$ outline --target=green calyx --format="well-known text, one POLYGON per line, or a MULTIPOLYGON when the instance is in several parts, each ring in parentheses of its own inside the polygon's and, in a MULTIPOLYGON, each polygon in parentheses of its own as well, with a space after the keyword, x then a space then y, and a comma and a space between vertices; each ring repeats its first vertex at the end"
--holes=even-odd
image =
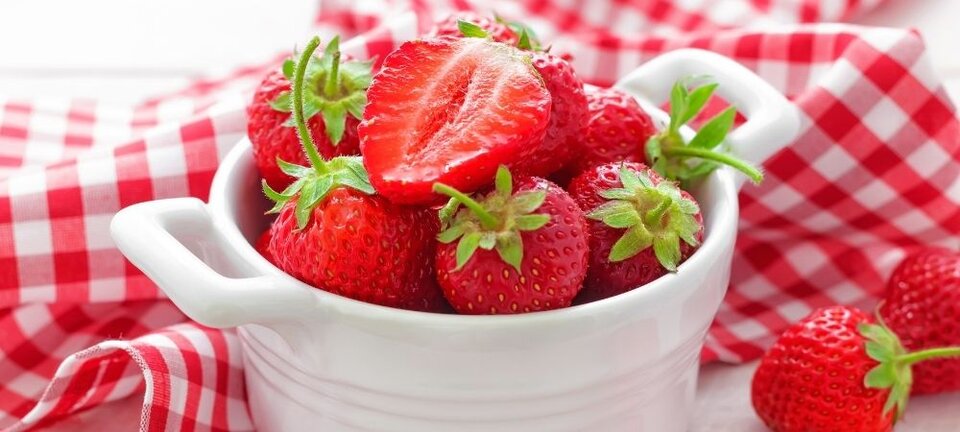
POLYGON ((307 73, 309 60, 320 43, 319 38, 314 37, 305 48, 291 74, 292 92, 290 97, 292 109, 292 118, 302 145, 310 163, 310 167, 290 163, 277 159, 278 165, 283 172, 297 179, 281 192, 274 191, 263 179, 262 186, 264 194, 276 204, 266 213, 277 213, 290 201, 296 199, 295 215, 298 229, 303 229, 307 224, 314 208, 336 187, 348 187, 372 195, 374 191, 360 157, 336 157, 327 162, 320 156, 306 123, 308 118, 304 84, 307 73))
MULTIPOLYGON (((495 16, 495 20, 499 23, 505 25, 518 35, 518 39, 517 48, 529 51, 542 51, 541 44, 532 29, 528 26, 520 22, 514 21, 508 21, 499 16, 495 16)), ((472 22, 464 20, 457 20, 458 29, 465 37, 484 38, 490 38, 489 33, 478 25, 472 22)))
POLYGON ((612 247, 608 257, 610 262, 619 262, 632 257, 652 246, 656 257, 660 264, 669 271, 675 271, 681 258, 680 241, 685 242, 691 246, 696 246, 700 243, 697 237, 700 227, 696 215, 701 211, 694 200, 683 197, 680 190, 674 182, 663 181, 655 185, 646 173, 633 171, 622 165, 619 175, 623 187, 601 191, 599 195, 608 201, 587 214, 588 218, 601 221, 609 227, 625 230, 623 234, 612 247))
MULTIPOLYGON (((327 137, 333 145, 338 145, 344 134, 347 115, 351 115, 358 120, 362 118, 364 108, 367 102, 366 91, 372 80, 372 61, 351 61, 341 62, 341 54, 339 48, 339 36, 333 38, 325 48, 323 56, 318 58, 312 56, 305 59, 300 55, 300 61, 308 61, 304 82, 305 119, 309 119, 318 114, 322 116, 327 137)), ((286 91, 278 95, 270 104, 275 110, 283 112, 292 112, 292 91, 286 91)), ((292 82, 294 73, 297 68, 297 61, 289 59, 283 63, 282 70, 285 77, 292 82)), ((284 125, 294 128, 295 124, 292 116, 284 125)))
POLYGON ((540 229, 550 221, 550 215, 533 213, 543 204, 546 197, 546 191, 529 191, 513 194, 512 176, 505 166, 500 166, 496 174, 494 191, 476 199, 442 183, 434 183, 434 191, 451 197, 450 201, 440 210, 442 229, 438 236, 439 241, 446 244, 459 240, 456 252, 456 266, 455 271, 460 270, 479 248, 486 250, 496 250, 503 261, 511 266, 519 273, 523 255, 523 244, 520 232, 540 229))
POLYGON ((666 178, 686 183, 704 177, 721 165, 728 165, 747 175, 755 184, 759 184, 763 178, 762 172, 747 162, 733 156, 721 145, 734 123, 736 112, 735 107, 729 107, 705 123, 689 143, 685 142, 679 131, 681 127, 699 115, 718 87, 717 83, 707 83, 688 90, 688 83, 698 79, 694 77, 678 80, 672 88, 670 99, 670 121, 666 128, 660 133, 650 138, 646 144, 646 155, 649 165, 666 178))
POLYGON ((883 412, 887 413, 895 409, 895 419, 901 418, 905 410, 913 381, 911 366, 925 360, 954 357, 960 357, 960 347, 933 348, 914 352, 907 352, 897 336, 882 321, 878 316, 879 324, 860 324, 857 329, 867 340, 865 348, 868 356, 879 364, 869 371, 864 379, 864 385, 869 388, 884 389, 890 390, 883 412))

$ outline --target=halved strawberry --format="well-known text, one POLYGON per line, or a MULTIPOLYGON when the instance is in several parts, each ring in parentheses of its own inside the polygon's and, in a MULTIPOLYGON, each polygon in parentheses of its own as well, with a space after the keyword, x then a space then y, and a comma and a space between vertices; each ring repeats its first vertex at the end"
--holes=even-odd
POLYGON ((531 64, 529 55, 506 45, 478 38, 417 40, 405 43, 387 57, 368 91, 368 102, 359 131, 364 164, 377 191, 393 202, 407 204, 436 202, 440 197, 431 190, 434 183, 441 182, 465 192, 471 192, 491 183, 499 165, 522 166, 542 142, 550 115, 551 97, 531 64))

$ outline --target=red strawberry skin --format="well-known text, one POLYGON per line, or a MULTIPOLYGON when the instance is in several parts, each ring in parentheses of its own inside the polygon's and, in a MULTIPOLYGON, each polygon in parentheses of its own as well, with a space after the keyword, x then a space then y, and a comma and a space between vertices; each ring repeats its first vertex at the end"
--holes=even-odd
POLYGON ((645 145, 649 138, 658 132, 653 120, 640 106, 633 97, 619 90, 611 88, 587 88, 586 95, 588 110, 578 147, 580 151, 569 169, 572 176, 601 163, 625 161, 646 163, 645 145))
POLYGON ((525 167, 520 168, 533 176, 546 176, 558 170, 569 163, 577 154, 582 138, 581 133, 586 124, 588 108, 582 81, 576 75, 571 65, 560 57, 546 52, 533 52, 533 65, 542 77, 552 98, 550 117, 543 141, 525 167))
POLYGON ((498 22, 494 19, 471 12, 465 11, 447 17, 442 21, 438 22, 428 35, 432 37, 463 37, 458 25, 458 20, 466 21, 475 24, 484 30, 495 41, 504 43, 513 46, 517 44, 518 40, 518 35, 504 23, 498 22))
POLYGON ((522 57, 528 55, 512 47, 478 38, 419 39, 405 43, 387 57, 367 93, 368 101, 359 130, 364 165, 376 190, 396 204, 434 204, 439 197, 432 192, 433 183, 442 182, 465 192, 471 192, 490 184, 499 165, 512 167, 524 165, 542 141, 550 115, 551 103, 550 96, 534 69, 522 57))
POLYGON ((752 381, 752 401, 757 414, 770 429, 776 432, 883 432, 892 430, 895 410, 883 415, 883 408, 890 390, 864 387, 864 376, 878 363, 867 356, 865 349, 866 341, 856 327, 861 323, 873 323, 870 316, 854 308, 836 306, 818 310, 783 333, 762 359, 752 381))
MULTIPOLYGON (((890 329, 894 332, 909 351, 951 346, 960 346, 960 253, 942 248, 929 248, 911 254, 895 269, 888 283, 885 300, 880 307, 879 313, 890 329)), ((930 394, 960 390, 960 358, 928 360, 914 365, 912 394, 930 394)))
POLYGON ((272 264, 275 264, 275 261, 269 249, 269 246, 272 238, 271 231, 268 227, 258 238, 254 246, 256 251, 268 261, 272 264))
MULTIPOLYGON (((644 285, 664 275, 668 272, 658 261, 651 247, 624 261, 610 262, 608 258, 612 247, 623 234, 623 230, 610 227, 601 221, 587 219, 590 235, 590 252, 589 269, 579 301, 588 302, 614 296, 644 285)), ((618 174, 621 162, 598 165, 582 173, 571 181, 568 191, 583 211, 587 214, 607 201, 598 194, 604 190, 623 187, 618 174)), ((633 162, 623 162, 624 166, 636 172, 645 172, 656 185, 665 180, 654 171, 641 163, 633 162)), ((681 262, 687 259, 697 249, 681 241, 681 262)), ((696 218, 701 228, 697 235, 698 241, 703 239, 702 215, 698 214, 696 218)), ((688 192, 682 191, 683 198, 694 199, 688 192)))
POLYGON ((570 196, 558 186, 544 179, 535 177, 521 177, 514 183, 514 193, 537 190, 547 191, 545 201, 535 212, 551 215, 551 221, 538 230, 522 232, 523 254, 519 273, 501 259, 496 251, 478 249, 462 269, 455 271, 457 243, 438 244, 436 262, 438 279, 447 299, 457 312, 463 314, 508 314, 550 310, 569 306, 579 290, 586 273, 588 248, 585 217, 570 196))
POLYGON ((344 186, 331 191, 315 209, 306 227, 298 232, 294 211, 296 200, 290 201, 281 211, 270 230, 272 237, 269 248, 279 268, 302 281, 324 290, 350 298, 376 304, 418 311, 445 311, 447 307, 436 282, 432 263, 439 224, 436 214, 428 209, 396 206, 379 196, 367 195, 344 186))
MULTIPOLYGON (((280 93, 291 90, 290 82, 279 70, 275 70, 265 77, 255 92, 252 102, 247 107, 248 124, 247 128, 248 136, 251 141, 255 162, 261 175, 274 190, 281 191, 294 180, 282 172, 277 166, 276 159, 279 158, 287 162, 307 166, 308 162, 294 127, 284 126, 291 113, 275 110, 270 104, 280 93)), ((308 119, 308 125, 316 142, 319 154, 327 159, 341 155, 359 155, 359 139, 356 131, 359 121, 351 116, 347 116, 344 137, 335 147, 327 137, 322 116, 318 114, 308 119)))

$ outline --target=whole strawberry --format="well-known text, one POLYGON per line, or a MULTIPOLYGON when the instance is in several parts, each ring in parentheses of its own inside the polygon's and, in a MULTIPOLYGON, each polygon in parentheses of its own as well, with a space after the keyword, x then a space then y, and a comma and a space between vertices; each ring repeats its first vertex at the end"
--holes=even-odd
MULTIPOLYGON (((890 277, 884 301, 878 312, 888 327, 898 336, 908 350, 919 350, 945 346, 960 346, 960 252, 939 248, 928 248, 912 254, 902 261, 890 277)), ((916 365, 913 369, 914 383, 912 389, 912 394, 928 394, 960 390, 960 358, 933 360, 916 365)))
POLYGON ((437 276, 446 298, 456 311, 463 314, 507 314, 548 310, 569 306, 579 290, 586 273, 588 245, 584 216, 568 194, 557 186, 542 178, 526 176, 514 181, 505 167, 499 167, 494 190, 478 194, 476 200, 444 184, 436 184, 436 191, 451 196, 451 202, 440 211, 445 230, 440 233, 436 259, 437 276))
MULTIPOLYGON (((366 102, 366 90, 371 80, 371 62, 340 61, 338 38, 334 38, 328 45, 322 58, 311 58, 308 63, 304 96, 307 105, 305 117, 312 133, 319 138, 318 151, 325 158, 343 155, 359 155, 359 141, 356 130, 366 102)), ((247 106, 248 124, 248 136, 251 141, 255 161, 262 178, 275 190, 284 190, 294 179, 281 171, 276 163, 277 159, 302 165, 308 162, 298 138, 291 117, 290 83, 295 67, 294 60, 287 60, 281 69, 272 72, 264 78, 254 94, 252 102, 247 106)))
MULTIPOLYGON (((542 50, 536 38, 532 37, 527 28, 523 27, 519 33, 518 48, 530 52, 533 66, 539 74, 551 96, 551 106, 549 122, 544 136, 532 155, 515 169, 531 175, 546 176, 555 172, 569 163, 578 152, 582 138, 581 133, 586 123, 588 108, 583 83, 577 76, 572 66, 562 58, 542 50)), ((475 37, 491 37, 486 31, 469 23, 462 23, 461 27, 465 35, 475 37)))
POLYGON ((458 12, 437 23, 433 29, 427 35, 431 37, 463 37, 465 23, 471 24, 482 30, 486 34, 490 36, 494 41, 501 42, 510 45, 516 45, 518 41, 518 34, 511 28, 510 24, 496 17, 492 18, 471 12, 458 12))
POLYGON ((435 38, 406 42, 384 59, 383 66, 368 91, 369 100, 359 131, 364 164, 376 191, 397 204, 426 204, 435 202, 439 198, 432 190, 433 183, 442 182, 469 193, 490 184, 499 165, 524 166, 543 140, 550 115, 551 101, 549 94, 529 61, 529 54, 503 44, 477 38, 435 38))
POLYGON ((585 91, 588 108, 585 124, 581 133, 581 138, 577 147, 580 151, 569 167, 567 176, 571 177, 599 164, 622 161, 646 163, 645 143, 658 132, 652 118, 643 110, 634 97, 614 88, 589 87, 585 91))
POLYGON ((919 362, 943 356, 960 355, 960 348, 946 348, 907 353, 895 334, 881 324, 874 324, 873 318, 855 308, 835 306, 817 310, 784 332, 762 359, 753 379, 751 393, 754 410, 769 428, 777 432, 890 432, 895 421, 904 413, 912 381, 911 366, 919 362))
POLYGON ((589 269, 579 301, 591 301, 606 298, 626 292, 650 282, 671 271, 676 271, 678 265, 687 259, 699 246, 703 235, 702 215, 695 199, 672 182, 665 180, 645 165, 635 162, 623 162, 598 165, 584 172, 573 180, 567 189, 583 211, 587 213, 590 236, 590 254, 589 269))
POLYGON ((689 88, 693 78, 677 80, 671 91, 669 121, 660 132, 654 132, 652 122, 649 116, 632 97, 616 89, 597 89, 588 92, 589 111, 580 143, 579 154, 575 162, 557 177, 561 182, 599 163, 624 161, 643 162, 665 178, 685 184, 704 177, 721 165, 728 165, 742 172, 757 184, 762 181, 762 173, 750 164, 728 153, 724 147, 724 139, 734 124, 737 109, 729 107, 704 123, 695 136, 687 142, 680 132, 682 127, 699 115, 711 98, 718 85, 713 82, 689 88))
POLYGON ((377 304, 415 310, 444 311, 444 302, 432 269, 432 259, 435 252, 435 238, 439 225, 436 215, 427 209, 398 206, 375 194, 358 157, 339 157, 326 161, 319 155, 305 123, 304 86, 300 85, 307 69, 307 61, 320 42, 315 37, 307 46, 295 71, 293 98, 295 124, 311 166, 294 165, 281 160, 276 161, 282 170, 296 179, 285 191, 277 192, 263 182, 264 193, 276 203, 271 212, 280 212, 270 229, 269 251, 276 265, 289 274, 316 287, 351 298, 377 304))

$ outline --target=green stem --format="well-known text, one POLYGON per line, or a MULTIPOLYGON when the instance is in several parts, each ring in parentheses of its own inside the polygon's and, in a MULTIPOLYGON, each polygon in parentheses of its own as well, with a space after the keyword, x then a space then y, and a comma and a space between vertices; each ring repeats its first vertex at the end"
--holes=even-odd
POLYGON ((930 359, 950 357, 960 357, 960 347, 944 347, 942 348, 935 348, 913 352, 897 357, 896 361, 903 364, 910 365, 930 359))
POLYGON ((763 178, 762 172, 748 163, 729 154, 717 152, 707 149, 696 148, 684 146, 663 146, 662 153, 668 157, 676 156, 687 157, 694 157, 702 159, 709 160, 730 166, 740 171, 749 177, 755 183, 760 183, 763 178))
POLYGON ((672 203, 672 199, 664 197, 658 205, 653 209, 647 212, 644 218, 644 223, 649 227, 655 226, 659 227, 663 216, 666 211, 672 203))
POLYGON ((304 117, 304 78, 307 65, 316 49, 320 43, 320 39, 316 36, 308 42, 297 63, 292 85, 293 89, 293 115, 299 137, 302 145, 307 156, 315 170, 320 174, 324 174, 329 171, 324 160, 319 154, 304 117))
POLYGON ((338 50, 333 53, 331 69, 326 79, 324 87, 324 93, 329 99, 334 99, 338 96, 339 90, 339 81, 338 77, 340 64, 341 52, 338 50))
POLYGON ((440 183, 435 183, 433 187, 433 191, 450 197, 456 199, 476 214, 485 229, 495 229, 498 224, 497 218, 476 201, 469 196, 461 192, 450 186, 440 183))

